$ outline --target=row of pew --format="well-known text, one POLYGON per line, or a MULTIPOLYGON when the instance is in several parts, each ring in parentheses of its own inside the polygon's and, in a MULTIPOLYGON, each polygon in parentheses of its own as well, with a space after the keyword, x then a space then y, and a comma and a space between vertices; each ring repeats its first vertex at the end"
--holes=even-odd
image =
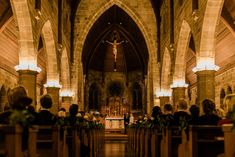
POLYGON ((232 129, 231 124, 226 126, 190 126, 185 130, 180 131, 178 127, 168 127, 164 129, 155 128, 135 127, 129 127, 127 130, 128 137, 128 141, 130 145, 134 151, 136 157, 235 157, 235 134, 232 129))
POLYGON ((86 128, 78 128, 76 127, 72 128, 68 127, 52 126, 34 126, 28 129, 23 128, 20 126, 0 125, 0 157, 97 157, 104 143, 104 128, 94 128, 90 129, 86 128))

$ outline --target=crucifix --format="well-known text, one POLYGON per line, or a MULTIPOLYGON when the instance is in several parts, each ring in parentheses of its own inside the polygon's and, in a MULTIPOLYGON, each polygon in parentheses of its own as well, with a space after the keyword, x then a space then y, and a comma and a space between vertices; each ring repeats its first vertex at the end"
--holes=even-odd
POLYGON ((108 43, 112 45, 113 47, 113 52, 115 61, 116 63, 117 57, 117 46, 123 43, 125 41, 117 42, 117 41, 115 38, 113 43, 107 40, 105 41, 108 43))

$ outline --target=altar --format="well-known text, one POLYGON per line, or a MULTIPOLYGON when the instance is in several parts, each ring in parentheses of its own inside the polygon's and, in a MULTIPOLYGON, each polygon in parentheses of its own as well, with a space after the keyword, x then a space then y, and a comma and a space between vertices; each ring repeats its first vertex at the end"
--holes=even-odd
POLYGON ((123 131, 124 129, 124 118, 120 117, 109 117, 105 118, 105 127, 106 131, 123 131))

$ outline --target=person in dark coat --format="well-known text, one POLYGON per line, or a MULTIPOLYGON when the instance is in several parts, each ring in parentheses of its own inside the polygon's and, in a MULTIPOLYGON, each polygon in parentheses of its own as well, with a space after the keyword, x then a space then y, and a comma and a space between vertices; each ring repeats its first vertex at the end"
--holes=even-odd
POLYGON ((178 111, 174 113, 174 117, 175 125, 179 126, 182 120, 187 122, 189 120, 190 116, 187 112, 188 105, 186 101, 187 100, 181 99, 178 101, 178 111))
POLYGON ((164 120, 165 126, 170 126, 174 125, 174 121, 173 108, 171 104, 168 103, 164 105, 164 114, 162 116, 164 120))
POLYGON ((49 110, 52 106, 52 100, 51 96, 47 94, 47 95, 42 96, 40 100, 41 108, 38 114, 38 120, 37 124, 40 125, 54 125, 56 122, 56 116, 49 111, 49 110))
POLYGON ((215 113, 215 104, 212 100, 206 99, 204 101, 203 99, 202 106, 204 113, 204 115, 200 116, 199 119, 199 124, 202 125, 217 125, 220 119, 221 121, 221 118, 217 115, 215 113))
POLYGON ((128 125, 130 121, 130 117, 128 113, 127 113, 125 114, 124 115, 124 132, 126 135, 127 131, 128 130, 126 130, 128 125))
POLYGON ((77 125, 77 120, 78 120, 77 116, 78 112, 78 108, 79 108, 77 104, 72 104, 69 109, 69 116, 67 117, 68 121, 67 119, 68 123, 68 125, 73 126, 77 125))
POLYGON ((198 105, 192 105, 190 108, 191 118, 190 116, 189 122, 188 120, 189 125, 198 125, 199 123, 199 117, 200 109, 198 105))
POLYGON ((10 117, 12 114, 17 112, 22 113, 26 108, 28 106, 32 103, 32 99, 31 98, 27 96, 27 93, 24 87, 20 86, 19 86, 10 90, 7 94, 8 101, 10 109, 9 109, 5 111, 0 114, 0 124, 10 124, 10 117))

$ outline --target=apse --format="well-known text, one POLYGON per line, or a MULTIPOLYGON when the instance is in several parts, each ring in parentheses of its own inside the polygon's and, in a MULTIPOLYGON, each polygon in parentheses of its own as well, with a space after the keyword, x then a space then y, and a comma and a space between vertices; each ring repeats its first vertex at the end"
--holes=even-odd
POLYGON ((129 73, 127 72, 139 70, 146 74, 147 72, 148 53, 146 44, 143 36, 140 30, 136 24, 129 15, 117 6, 113 6, 106 11, 96 22, 88 33, 83 49, 82 57, 83 67, 84 72, 87 73, 89 69, 96 70, 104 72, 111 72, 115 71, 129 73), (114 55, 114 49, 112 44, 115 42, 120 44, 116 46, 117 55, 114 55))

